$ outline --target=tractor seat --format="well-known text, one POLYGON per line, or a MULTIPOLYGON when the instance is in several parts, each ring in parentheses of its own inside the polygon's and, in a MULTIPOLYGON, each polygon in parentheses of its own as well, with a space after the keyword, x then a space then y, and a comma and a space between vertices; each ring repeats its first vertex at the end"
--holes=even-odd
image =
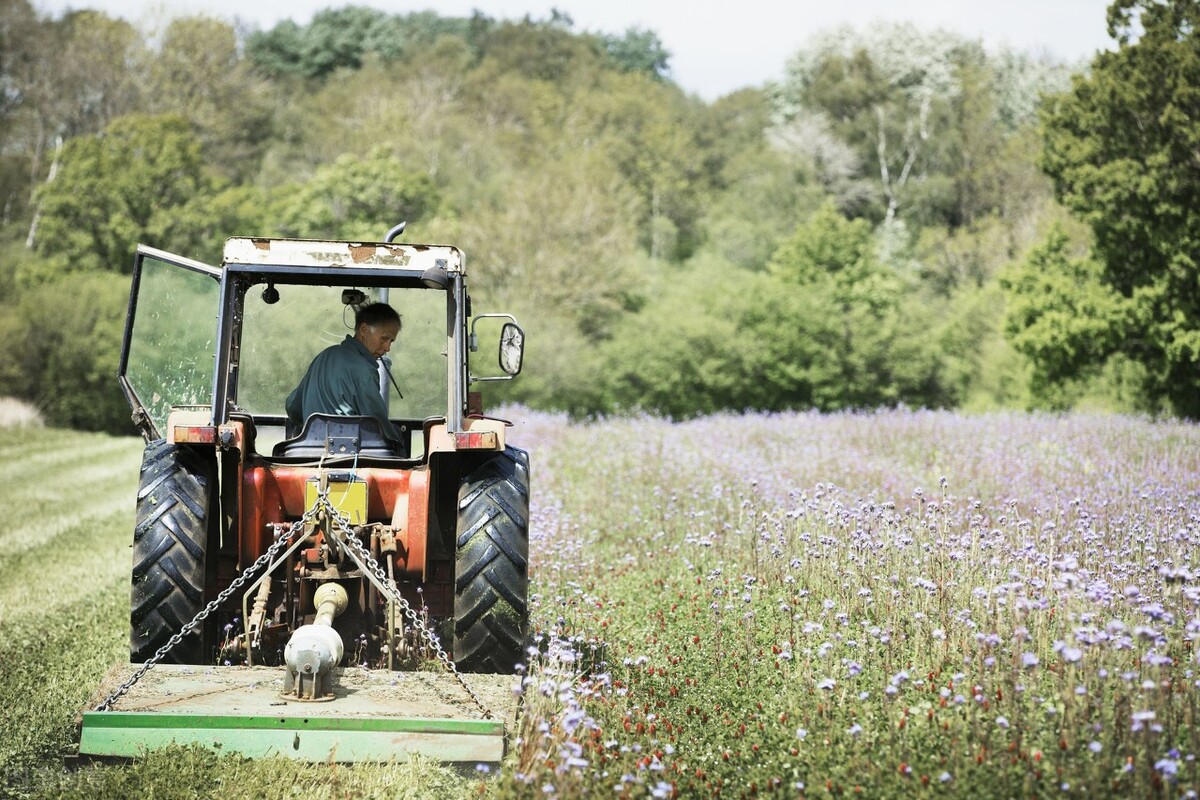
POLYGON ((316 413, 309 416, 299 434, 276 444, 271 455, 275 457, 289 457, 318 458, 347 456, 397 458, 408 458, 408 444, 385 439, 379 420, 370 416, 346 416, 316 413))

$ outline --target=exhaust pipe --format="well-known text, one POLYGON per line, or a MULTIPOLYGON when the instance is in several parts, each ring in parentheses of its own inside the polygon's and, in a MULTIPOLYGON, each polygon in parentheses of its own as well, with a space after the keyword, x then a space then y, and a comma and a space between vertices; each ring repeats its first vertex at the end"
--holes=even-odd
POLYGON ((340 635, 332 626, 333 619, 342 613, 348 605, 348 597, 344 587, 335 583, 326 583, 317 588, 313 599, 317 609, 314 623, 302 626, 293 632, 284 650, 285 668, 284 697, 301 701, 327 701, 335 698, 332 689, 332 671, 340 662, 344 653, 344 645, 340 635))

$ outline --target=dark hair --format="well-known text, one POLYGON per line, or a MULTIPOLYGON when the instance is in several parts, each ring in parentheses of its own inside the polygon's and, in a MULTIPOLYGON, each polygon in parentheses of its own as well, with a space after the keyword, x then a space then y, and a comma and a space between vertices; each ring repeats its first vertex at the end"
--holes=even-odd
POLYGON ((374 326, 384 323, 395 323, 397 327, 401 325, 401 318, 397 311, 387 304, 382 302, 373 302, 359 308, 356 313, 355 324, 356 329, 363 324, 374 326))

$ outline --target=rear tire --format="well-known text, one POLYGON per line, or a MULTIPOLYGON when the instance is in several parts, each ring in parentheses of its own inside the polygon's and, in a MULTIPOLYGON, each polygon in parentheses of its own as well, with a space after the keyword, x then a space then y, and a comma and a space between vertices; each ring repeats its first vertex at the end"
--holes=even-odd
MULTIPOLYGON (((209 537, 213 492, 216 484, 214 460, 203 452, 157 440, 145 447, 137 500, 132 572, 130 661, 143 662, 150 658, 204 608, 210 570, 209 537)), ((168 663, 203 664, 212 645, 212 621, 190 631, 162 660, 168 663)))
POLYGON ((527 452, 511 447, 486 459, 470 472, 460 486, 457 520, 453 657, 460 671, 512 674, 517 663, 525 660, 523 652, 528 626, 528 541, 529 463, 527 452))

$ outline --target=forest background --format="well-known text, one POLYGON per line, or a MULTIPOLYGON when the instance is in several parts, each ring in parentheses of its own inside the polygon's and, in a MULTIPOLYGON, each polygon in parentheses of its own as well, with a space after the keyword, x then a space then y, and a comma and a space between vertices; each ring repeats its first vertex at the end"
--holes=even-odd
POLYGON ((488 397, 582 416, 640 411, 681 418, 722 410, 853 409, 876 407, 1093 409, 1200 417, 1200 44, 1197 0, 1117 0, 1107 13, 1114 46, 1083 65, 897 23, 822 32, 797 51, 778 81, 706 102, 683 91, 669 77, 670 56, 654 31, 581 32, 560 12, 544 20, 397 14, 348 5, 258 31, 204 16, 178 17, 151 31, 91 10, 45 18, 25 0, 0 0, 0 306, 0 393, 33 403, 53 424, 114 432, 134 431, 115 376, 136 243, 219 264, 223 239, 236 235, 378 240, 395 222, 408 221, 407 241, 456 243, 467 253, 476 309, 513 311, 527 330, 526 374, 488 397))

